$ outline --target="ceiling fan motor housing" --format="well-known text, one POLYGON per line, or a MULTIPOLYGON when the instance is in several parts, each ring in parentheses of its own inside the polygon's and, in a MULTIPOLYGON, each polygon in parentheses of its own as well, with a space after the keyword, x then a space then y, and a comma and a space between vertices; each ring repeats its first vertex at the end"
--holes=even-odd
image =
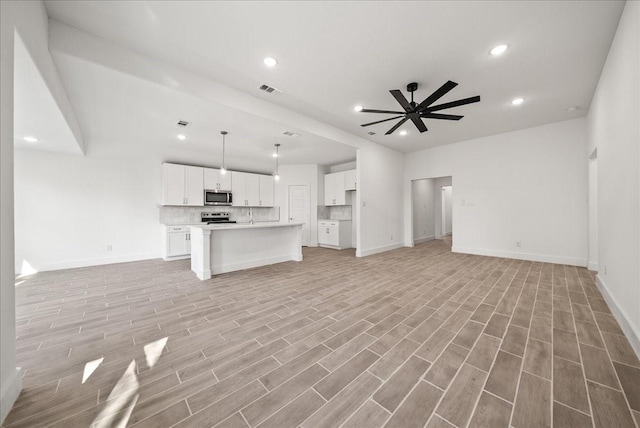
POLYGON ((418 87, 418 83, 414 82, 407 84, 407 90, 408 92, 412 92, 416 91, 418 87))

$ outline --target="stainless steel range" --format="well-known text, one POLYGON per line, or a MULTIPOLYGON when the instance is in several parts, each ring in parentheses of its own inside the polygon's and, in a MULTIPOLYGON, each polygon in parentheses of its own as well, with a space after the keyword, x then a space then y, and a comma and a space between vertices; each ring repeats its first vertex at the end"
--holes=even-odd
POLYGON ((235 223, 237 221, 230 221, 230 213, 221 213, 223 212, 218 213, 202 212, 201 215, 201 220, 203 223, 212 224, 235 223))

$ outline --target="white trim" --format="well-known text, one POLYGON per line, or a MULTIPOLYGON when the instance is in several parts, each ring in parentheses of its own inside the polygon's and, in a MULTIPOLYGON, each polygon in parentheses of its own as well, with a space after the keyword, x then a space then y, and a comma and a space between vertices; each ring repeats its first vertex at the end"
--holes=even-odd
POLYGON ((453 246, 452 248, 452 252, 459 253, 479 255, 506 258, 550 263, 586 267, 587 265, 587 260, 578 258, 558 256, 545 255, 529 253, 522 253, 496 250, 473 248, 468 248, 453 246))
POLYGON ((302 255, 294 253, 292 254, 261 259, 257 259, 248 261, 244 261, 236 263, 230 263, 223 265, 211 265, 211 269, 210 272, 214 274, 218 274, 253 268, 290 261, 302 261, 302 255))
POLYGON ((591 271, 593 271, 598 272, 599 270, 598 262, 595 262, 589 261, 587 265, 587 268, 591 271))
MULTIPOLYGON (((102 258, 86 259, 66 261, 39 265, 35 266, 39 272, 85 267, 127 262, 139 261, 162 258, 161 253, 154 253, 148 254, 134 254, 110 257, 102 258)), ((20 275, 17 273, 20 269, 16 267, 16 274, 20 275)))
POLYGON ((603 281, 600 275, 596 275, 596 285, 600 291, 625 335, 629 341, 639 359, 640 357, 640 334, 629 321, 629 318, 613 296, 603 281))
POLYGON ((9 413, 12 407, 20 394, 22 387, 22 370, 18 367, 12 374, 2 387, 0 391, 0 425, 9 413))
POLYGON ((392 244, 367 250, 357 251, 356 252, 356 257, 364 257, 375 254, 393 250, 396 249, 401 248, 405 246, 403 243, 394 243, 396 244, 392 244))
POLYGON ((428 236, 419 238, 413 240, 413 243, 414 245, 420 243, 430 241, 435 239, 435 237, 434 235, 430 235, 432 236, 428 236))
POLYGON ((189 254, 187 255, 175 256, 167 257, 163 257, 163 260, 166 261, 172 261, 179 260, 190 259, 191 257, 191 255, 189 254))

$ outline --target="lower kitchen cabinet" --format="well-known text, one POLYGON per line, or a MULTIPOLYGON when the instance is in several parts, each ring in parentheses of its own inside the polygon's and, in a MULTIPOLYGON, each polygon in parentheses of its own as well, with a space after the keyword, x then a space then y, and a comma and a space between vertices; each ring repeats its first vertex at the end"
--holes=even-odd
POLYGON ((163 226, 163 260, 173 260, 189 258, 191 253, 191 235, 189 226, 163 226))
POLYGON ((318 223, 318 245, 322 247, 337 249, 344 249, 352 247, 352 221, 334 220, 320 220, 318 223))

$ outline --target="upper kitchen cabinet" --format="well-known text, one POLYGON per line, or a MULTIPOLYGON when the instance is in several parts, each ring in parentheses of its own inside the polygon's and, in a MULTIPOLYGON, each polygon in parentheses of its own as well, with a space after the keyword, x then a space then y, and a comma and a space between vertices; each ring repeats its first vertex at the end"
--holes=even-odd
POLYGON ((356 190, 357 186, 356 169, 352 170, 344 171, 344 176, 345 190, 347 191, 356 190))
POLYGON ((200 206, 204 206, 204 177, 203 168, 191 166, 163 163, 163 184, 162 205, 200 206))
POLYGON ((345 181, 344 172, 339 172, 337 173, 327 174, 324 176, 325 182, 324 184, 325 206, 338 205, 346 205, 346 198, 345 181))
POLYGON ((239 172, 232 172, 232 180, 233 206, 242 206, 253 207, 264 206, 271 207, 274 203, 274 181, 272 176, 263 175, 239 172))
POLYGON ((270 207, 274 206, 274 195, 275 191, 274 186, 274 177, 270 175, 259 175, 259 206, 265 206, 270 207))
POLYGON ((217 190, 232 191, 232 180, 231 173, 222 174, 219 169, 204 168, 204 190, 217 190))

